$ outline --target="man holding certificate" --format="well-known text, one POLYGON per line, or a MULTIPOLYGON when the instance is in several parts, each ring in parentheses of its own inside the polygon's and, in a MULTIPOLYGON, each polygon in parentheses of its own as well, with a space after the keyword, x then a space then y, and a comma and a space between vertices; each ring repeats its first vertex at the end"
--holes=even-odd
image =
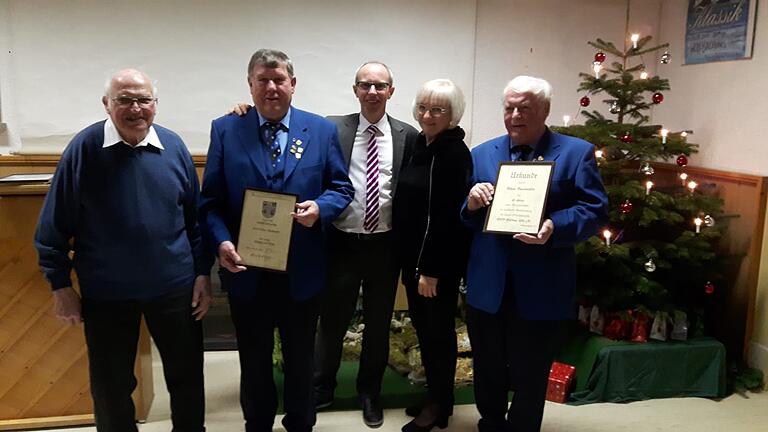
POLYGON ((474 387, 476 404, 481 416, 478 426, 480 431, 539 431, 541 425, 549 370, 560 341, 564 321, 574 317, 575 265, 574 245, 594 235, 607 218, 607 198, 596 164, 593 145, 585 141, 549 131, 545 123, 550 107, 551 86, 545 80, 519 75, 508 83, 503 93, 504 121, 508 134, 491 140, 474 148, 472 152, 474 167, 471 190, 462 210, 462 218, 474 232, 467 272, 467 320, 474 358, 474 387), (508 409, 507 396, 511 386, 515 391, 513 402, 508 409))
POLYGON ((272 374, 273 331, 276 326, 280 333, 285 375, 284 425, 287 431, 310 431, 315 422, 312 379, 314 338, 319 308, 319 295, 325 286, 326 258, 325 229, 337 218, 352 199, 354 193, 340 149, 335 125, 319 116, 291 107, 296 81, 291 60, 282 51, 258 50, 249 61, 247 79, 256 109, 243 116, 224 116, 213 121, 201 196, 201 224, 206 241, 218 254, 222 287, 229 292, 231 314, 236 330, 241 370, 241 406, 244 414, 246 431, 271 431, 277 408, 277 395, 272 374))

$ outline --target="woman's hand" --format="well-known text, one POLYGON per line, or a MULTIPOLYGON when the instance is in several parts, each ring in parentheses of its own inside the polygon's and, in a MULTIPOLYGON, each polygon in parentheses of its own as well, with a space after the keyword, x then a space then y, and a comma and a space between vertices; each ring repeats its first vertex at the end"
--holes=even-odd
POLYGON ((429 298, 435 297, 437 294, 437 289, 436 287, 438 280, 437 278, 421 275, 420 274, 418 285, 418 293, 423 296, 429 298))

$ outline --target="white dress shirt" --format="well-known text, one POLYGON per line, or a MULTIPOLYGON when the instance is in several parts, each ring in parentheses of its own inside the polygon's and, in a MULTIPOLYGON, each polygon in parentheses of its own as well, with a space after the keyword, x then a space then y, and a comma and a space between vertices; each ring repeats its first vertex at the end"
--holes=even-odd
MULTIPOLYGON (((359 122, 351 154, 349 170, 349 177, 355 190, 354 199, 334 223, 339 230, 350 233, 365 233, 363 226, 366 205, 367 155, 367 146, 370 134, 365 130, 372 124, 360 113, 359 122)), ((388 117, 386 113, 375 125, 380 131, 377 137, 377 141, 379 153, 379 222, 375 233, 390 231, 392 226, 392 215, 393 141, 388 117)))

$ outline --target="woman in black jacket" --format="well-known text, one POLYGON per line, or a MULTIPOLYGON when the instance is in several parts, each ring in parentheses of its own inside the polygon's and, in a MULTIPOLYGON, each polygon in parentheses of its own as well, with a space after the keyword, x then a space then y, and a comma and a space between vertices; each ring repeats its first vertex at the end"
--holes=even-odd
POLYGON ((416 407, 410 407, 405 412, 417 417, 402 428, 404 432, 429 431, 435 426, 445 428, 453 409, 453 391, 457 352, 455 322, 459 283, 465 272, 469 243, 469 234, 460 221, 460 209, 470 187, 469 182, 472 170, 471 154, 463 140, 466 133, 457 125, 463 114, 465 104, 462 91, 448 79, 438 79, 424 83, 414 100, 413 115, 423 129, 413 148, 409 149, 407 163, 402 169, 394 202, 394 217, 398 232, 398 248, 402 261, 402 277, 407 293, 410 315, 417 332, 428 389, 426 400, 416 407))

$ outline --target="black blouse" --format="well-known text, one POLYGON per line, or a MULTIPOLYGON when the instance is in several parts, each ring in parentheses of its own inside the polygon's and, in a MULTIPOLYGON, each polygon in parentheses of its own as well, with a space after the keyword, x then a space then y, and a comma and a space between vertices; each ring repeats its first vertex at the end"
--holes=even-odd
POLYGON ((398 253, 402 266, 404 283, 411 284, 417 280, 417 274, 439 278, 463 276, 465 271, 470 239, 470 234, 460 220, 461 207, 469 192, 472 169, 472 161, 470 152, 463 140, 465 133, 459 126, 442 132, 428 147, 424 135, 420 134, 414 145, 405 156, 407 161, 400 174, 393 206, 394 225, 398 235, 398 253))

